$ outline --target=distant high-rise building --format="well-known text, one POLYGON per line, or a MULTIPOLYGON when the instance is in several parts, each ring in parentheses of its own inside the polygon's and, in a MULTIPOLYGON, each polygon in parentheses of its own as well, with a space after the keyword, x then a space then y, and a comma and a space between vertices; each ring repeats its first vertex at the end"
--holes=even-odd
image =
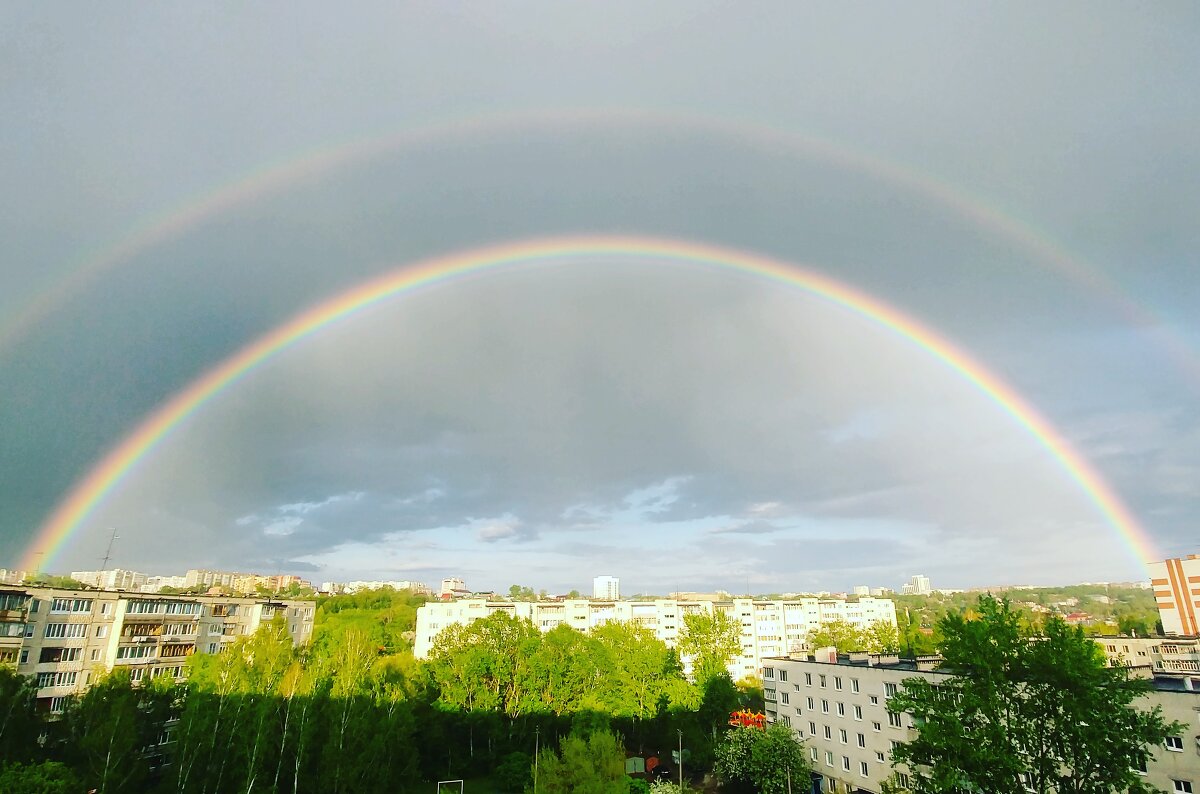
POLYGON ((865 585, 853 586, 853 595, 858 597, 871 595, 871 587, 865 585))
POLYGON ((441 595, 452 595, 458 592, 463 592, 466 590, 464 580, 456 577, 444 578, 441 582, 439 593, 441 595))
POLYGON ((620 598, 619 581, 619 577, 607 576, 598 576, 593 579, 593 597, 597 599, 608 600, 616 600, 620 598))
POLYGON ((929 578, 923 575, 915 575, 910 578, 909 582, 903 585, 902 590, 902 594, 909 595, 930 595, 932 591, 929 578))
POLYGON ((96 571, 74 571, 70 573, 70 578, 93 587, 109 590, 122 590, 139 591, 146 582, 148 576, 143 573, 121 569, 112 569, 96 571))

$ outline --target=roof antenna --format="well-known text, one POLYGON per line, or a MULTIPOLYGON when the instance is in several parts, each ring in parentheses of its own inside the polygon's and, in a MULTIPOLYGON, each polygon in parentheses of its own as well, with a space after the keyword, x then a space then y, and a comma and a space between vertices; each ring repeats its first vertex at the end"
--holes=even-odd
POLYGON ((111 558, 111 554, 115 540, 118 539, 117 530, 114 526, 105 554, 103 558, 101 570, 108 570, 108 564, 111 558))

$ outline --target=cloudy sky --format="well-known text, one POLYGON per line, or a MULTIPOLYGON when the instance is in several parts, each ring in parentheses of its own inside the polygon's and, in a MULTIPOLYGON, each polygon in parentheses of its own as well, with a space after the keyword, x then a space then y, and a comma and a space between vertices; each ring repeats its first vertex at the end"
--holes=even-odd
MULTIPOLYGON (((800 264, 894 306, 957 343, 1032 403, 1122 498, 1162 554, 1200 552, 1200 50, 1200 11, 1193 3, 925 4, 491 3, 357 4, 336 13, 303 4, 5 8, 0 19, 0 566, 16 564, 60 499, 153 410, 213 366, 300 311, 390 270, 473 247, 562 234, 642 235, 716 244, 800 264)), ((115 526, 114 565, 162 574, 200 567, 299 572, 314 579, 463 577, 474 588, 586 589, 595 574, 620 575, 625 592, 718 588, 761 592, 897 585, 916 572, 942 586, 1142 579, 1143 568, 1098 507, 1037 440, 970 383, 912 342, 804 292, 750 275, 640 257, 577 254, 495 269, 388 300, 274 357, 202 407, 140 461, 46 564, 55 571, 97 567, 115 526)))

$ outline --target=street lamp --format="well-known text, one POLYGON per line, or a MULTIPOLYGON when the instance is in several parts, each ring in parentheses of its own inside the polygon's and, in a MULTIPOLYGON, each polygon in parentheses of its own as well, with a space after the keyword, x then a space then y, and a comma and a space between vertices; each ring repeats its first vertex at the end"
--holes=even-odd
POLYGON ((683 765, 682 730, 677 728, 677 732, 679 736, 679 784, 680 794, 683 794, 683 765))
POLYGON ((540 726, 535 728, 535 762, 534 769, 533 790, 534 794, 537 792, 538 768, 538 759, 540 743, 540 726))

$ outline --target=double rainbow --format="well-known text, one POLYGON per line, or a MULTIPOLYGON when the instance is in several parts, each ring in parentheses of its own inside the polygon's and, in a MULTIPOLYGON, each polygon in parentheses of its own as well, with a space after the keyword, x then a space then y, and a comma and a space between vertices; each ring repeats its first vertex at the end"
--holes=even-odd
POLYGON ((37 553, 44 552, 47 564, 105 499, 157 445, 198 409, 273 356, 330 326, 386 299, 428 285, 510 265, 576 257, 638 258, 713 267, 750 274, 797 288, 832 303, 912 342, 977 388, 1037 440, 1080 487, 1118 533, 1140 564, 1158 558, 1143 528, 1099 474, 1018 393, 949 340, 891 306, 821 274, 758 255, 700 243, 642 237, 577 236, 526 240, 449 255, 401 267, 304 311, 221 362, 163 404, 126 437, 79 481, 43 524, 23 558, 22 567, 32 570, 37 553))

